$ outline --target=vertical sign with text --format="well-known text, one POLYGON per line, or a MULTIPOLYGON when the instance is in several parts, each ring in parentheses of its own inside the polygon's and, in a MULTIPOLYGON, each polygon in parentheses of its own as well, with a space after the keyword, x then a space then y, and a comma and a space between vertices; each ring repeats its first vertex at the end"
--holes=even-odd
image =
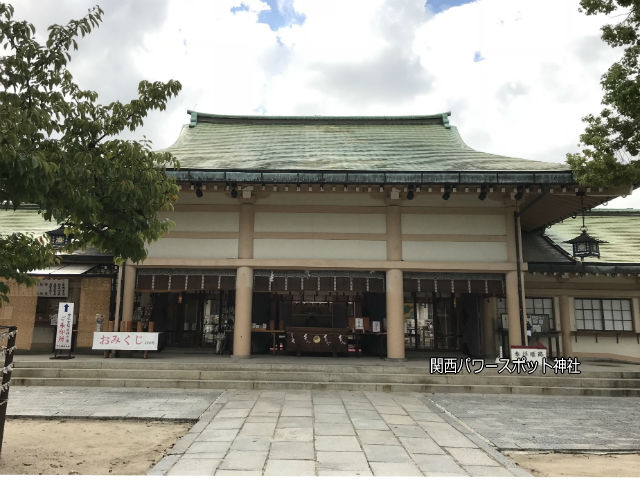
POLYGON ((73 318, 74 304, 67 302, 59 302, 58 318, 56 334, 55 349, 58 350, 70 350, 71 348, 73 323, 73 318))

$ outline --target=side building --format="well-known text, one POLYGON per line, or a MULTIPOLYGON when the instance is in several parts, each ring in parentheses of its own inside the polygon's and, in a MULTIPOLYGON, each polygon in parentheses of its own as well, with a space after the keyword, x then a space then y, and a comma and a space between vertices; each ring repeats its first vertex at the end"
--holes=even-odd
MULTIPOLYGON (((12 281, 7 282, 10 288, 9 302, 0 306, 0 324, 18 326, 16 346, 19 351, 42 352, 54 352, 55 334, 59 302, 74 303, 73 350, 90 349, 96 327, 96 315, 103 315, 105 326, 115 319, 118 268, 114 263, 111 255, 89 248, 83 251, 57 255, 59 263, 47 269, 30 272, 38 281, 32 286, 19 285, 12 281)), ((63 246, 66 240, 63 231, 58 225, 44 220, 35 206, 25 206, 15 210, 0 210, 0 235, 9 235, 16 232, 32 235, 45 241, 51 241, 63 246)))
POLYGON ((552 225, 544 233, 536 232, 524 235, 524 258, 527 263, 525 282, 527 301, 527 314, 549 314, 551 329, 561 331, 563 352, 567 356, 576 356, 580 358, 601 358, 640 362, 640 236, 640 211, 597 209, 552 225), (606 242, 600 246, 600 256, 578 260, 572 257, 572 247, 566 242, 580 233, 584 225, 591 236, 606 242))

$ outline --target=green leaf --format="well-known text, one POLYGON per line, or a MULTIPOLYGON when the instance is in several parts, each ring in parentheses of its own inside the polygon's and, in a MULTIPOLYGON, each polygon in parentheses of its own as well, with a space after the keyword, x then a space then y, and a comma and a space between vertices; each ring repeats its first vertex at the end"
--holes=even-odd
POLYGON ((588 15, 606 14, 619 23, 606 25, 602 29, 602 39, 613 47, 625 47, 621 60, 613 64, 603 76, 601 83, 604 93, 602 103, 604 107, 599 115, 588 115, 583 120, 586 124, 585 132, 580 136, 580 153, 568 155, 567 159, 576 177, 581 184, 593 186, 615 186, 640 184, 640 106, 640 0, 580 0, 581 10, 588 15))
MULTIPOLYGON (((139 261, 145 258, 147 244, 157 239, 168 229, 169 223, 157 219, 158 213, 171 207, 176 198, 177 188, 174 181, 166 175, 162 165, 175 162, 169 154, 153 152, 149 141, 131 142, 116 139, 125 131, 141 126, 150 110, 165 110, 168 101, 181 90, 180 82, 140 82, 138 97, 127 103, 99 104, 97 92, 82 89, 75 82, 67 65, 71 58, 70 51, 78 48, 78 38, 89 34, 102 23, 103 10, 94 6, 83 19, 69 21, 66 25, 51 25, 43 45, 37 40, 34 25, 13 19, 13 6, 0 2, 0 44, 7 53, 0 58, 0 202, 10 202, 14 207, 24 203, 37 203, 44 218, 63 223, 74 236, 73 248, 82 248, 89 244, 118 258, 139 261)), ((56 259, 49 247, 19 234, 0 238, 0 277, 26 283, 32 281, 26 272, 49 264, 56 259)), ((0 280, 0 302, 6 298, 7 284, 0 280)))

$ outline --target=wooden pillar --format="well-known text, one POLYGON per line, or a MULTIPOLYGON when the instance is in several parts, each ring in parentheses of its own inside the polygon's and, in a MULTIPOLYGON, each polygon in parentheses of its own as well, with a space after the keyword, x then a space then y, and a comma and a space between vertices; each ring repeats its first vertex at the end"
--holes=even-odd
MULTIPOLYGON (((235 315, 233 345, 233 356, 237 358, 249 358, 251 353, 251 331, 253 284, 253 269, 249 267, 238 267, 236 277, 235 308, 235 315)), ((239 224, 238 259, 253 259, 254 210, 252 202, 252 192, 247 189, 242 191, 242 202, 240 206, 239 224)))
POLYGON ((505 278, 506 302, 508 321, 509 347, 512 345, 522 345, 521 329, 520 322, 520 302, 518 296, 518 274, 516 271, 506 272, 505 278))
POLYGON ((129 331, 132 325, 135 295, 136 271, 136 267, 127 263, 124 267, 124 274, 125 276, 122 294, 122 316, 118 330, 123 331, 129 331))
POLYGON ((632 313, 634 328, 633 332, 640 333, 640 299, 637 297, 632 297, 632 313))
POLYGON ((387 331, 387 358, 390 360, 405 360, 404 327, 403 310, 404 312, 403 287, 403 277, 401 269, 393 269, 386 272, 386 309, 387 331))
POLYGON ((123 290, 122 276, 125 268, 124 262, 118 269, 116 289, 115 310, 113 320, 112 325, 110 331, 119 331, 119 327, 121 319, 121 314, 120 307, 122 298, 123 290))
POLYGON ((560 310, 560 325, 562 344, 562 354, 565 358, 571 356, 573 353, 571 335, 571 311, 573 304, 572 299, 565 295, 559 296, 560 310))
POLYGON ((236 283, 235 308, 235 315, 233 345, 233 356, 237 358, 249 358, 251 351, 251 330, 252 308, 253 284, 253 269, 249 267, 241 267, 237 268, 236 283))
POLYGON ((493 358, 497 356, 496 347, 496 301, 495 297, 483 298, 483 308, 482 312, 483 324, 483 348, 485 358, 493 358))
MULTIPOLYGON (((506 273, 505 277, 506 289, 506 299, 508 320, 509 340, 509 345, 527 345, 526 328, 526 317, 524 283, 524 274, 521 268, 523 262, 522 251, 522 245, 520 221, 514 209, 508 209, 506 213, 507 255, 508 261, 515 263, 515 270, 506 273), (521 308, 522 310, 522 325, 521 322, 521 308), (518 299, 519 294, 522 296, 518 299)), ((506 355, 507 352, 502 352, 506 355)))
MULTIPOLYGON (((386 271, 386 311, 387 333, 387 360, 405 360, 404 330, 404 317, 403 275, 401 269, 394 269, 386 271)), ((387 260, 394 261, 402 261, 401 214, 399 205, 388 205, 386 215, 386 232, 387 260)))

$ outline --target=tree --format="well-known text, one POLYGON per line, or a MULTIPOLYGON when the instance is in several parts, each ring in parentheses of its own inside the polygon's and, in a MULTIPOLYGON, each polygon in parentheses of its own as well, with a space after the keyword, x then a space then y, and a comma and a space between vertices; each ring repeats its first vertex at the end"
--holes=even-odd
MULTIPOLYGON (((166 83, 141 81, 138 87, 138 97, 125 104, 116 101, 104 106, 97 102, 97 93, 79 88, 68 68, 71 50, 78 48, 77 39, 88 34, 101 23, 103 12, 99 7, 92 8, 84 18, 49 27, 46 43, 41 45, 36 39, 34 26, 26 21, 15 21, 13 6, 0 2, 0 44, 5 52, 0 61, 0 206, 16 209, 22 203, 36 204, 44 218, 64 225, 66 233, 71 236, 70 251, 90 245, 113 254, 116 259, 143 260, 146 255, 145 245, 159 238, 170 226, 169 220, 158 218, 158 213, 171 207, 177 196, 178 189, 174 181, 165 174, 165 167, 179 167, 171 154, 152 152, 149 140, 127 141, 117 138, 126 128, 132 131, 141 126, 149 110, 164 110, 169 99, 181 91, 180 83, 172 80, 166 83)), ((51 246, 24 235, 0 236, 0 277, 32 284, 26 272, 52 264, 55 256, 51 246)), ((7 285, 0 282, 0 302, 7 299, 7 285)))
POLYGON ((602 39, 612 47, 625 47, 621 59, 612 65, 602 77, 601 82, 604 92, 602 103, 604 107, 599 115, 588 115, 583 119, 587 124, 584 132, 580 137, 581 153, 567 155, 568 162, 580 183, 592 186, 607 186, 636 185, 640 184, 640 25, 640 0, 580 0, 581 9, 586 15, 613 14, 612 18, 621 18, 620 23, 605 25, 602 29, 602 39))

